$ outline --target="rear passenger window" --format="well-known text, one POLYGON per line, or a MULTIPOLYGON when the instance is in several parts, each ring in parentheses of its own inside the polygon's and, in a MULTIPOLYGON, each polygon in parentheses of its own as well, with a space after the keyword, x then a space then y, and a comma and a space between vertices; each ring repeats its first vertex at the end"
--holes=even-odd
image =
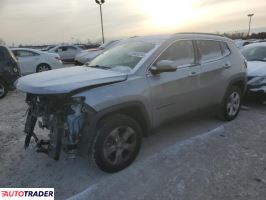
POLYGON ((67 46, 67 50, 73 51, 77 50, 77 48, 72 46, 67 46))
POLYGON ((200 41, 197 41, 197 43, 201 56, 202 61, 209 61, 221 58, 222 57, 222 53, 220 45, 220 42, 216 41, 204 40, 200 41))
POLYGON ((37 56, 38 54, 34 52, 25 50, 17 50, 16 53, 17 56, 20 57, 26 57, 37 56))
POLYGON ((221 42, 221 46, 223 51, 223 55, 225 56, 230 54, 231 53, 229 48, 227 44, 225 42, 221 42))
POLYGON ((186 65, 190 65, 195 63, 194 50, 192 41, 187 41, 183 40, 185 41, 178 41, 174 43, 164 51, 157 61, 157 62, 161 60, 167 60, 174 61, 176 65, 177 66, 186 65))

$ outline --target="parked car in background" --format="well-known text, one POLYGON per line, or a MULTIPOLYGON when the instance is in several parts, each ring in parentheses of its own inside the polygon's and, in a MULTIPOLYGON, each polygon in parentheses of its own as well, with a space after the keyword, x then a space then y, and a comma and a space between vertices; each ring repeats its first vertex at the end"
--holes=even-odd
POLYGON ((74 59, 78 53, 80 53, 83 49, 75 45, 59 45, 55 47, 48 50, 48 52, 53 53, 59 54, 61 59, 63 60, 61 61, 74 61, 74 59))
POLYGON ((247 97, 257 101, 262 102, 266 101, 266 42, 259 42, 261 43, 250 44, 244 47, 241 52, 243 54, 247 61, 247 66, 248 86, 248 90, 247 97))
POLYGON ((94 49, 90 49, 82 51, 75 57, 75 65, 82 65, 90 61, 96 57, 104 51, 108 49, 109 49, 114 46, 119 42, 118 40, 114 40, 101 45, 100 47, 94 49))
POLYGON ((50 46, 46 46, 46 47, 41 49, 41 51, 47 51, 55 47, 57 45, 48 45, 50 46))
POLYGON ((32 49, 22 48, 12 48, 12 51, 18 60, 20 64, 20 68, 22 76, 23 75, 25 75, 38 72, 41 72, 64 67, 59 55, 55 53, 44 52, 42 51, 32 49))
POLYGON ((235 43, 238 48, 241 49, 245 46, 251 44, 255 42, 253 41, 247 40, 243 40, 239 39, 238 40, 234 40, 235 43))
POLYGON ((9 90, 11 90, 15 89, 14 84, 14 83, 20 76, 20 72, 19 65, 17 60, 13 54, 7 47, 0 45, 0 99, 5 97, 9 90))
POLYGON ((181 33, 173 35, 137 37, 128 39, 105 51, 94 59, 87 65, 56 70, 27 76, 19 79, 16 85, 17 89, 27 93, 26 100, 29 106, 29 110, 25 130, 27 134, 25 141, 25 148, 29 145, 32 136, 37 137, 33 132, 36 121, 40 120, 39 125, 50 130, 49 140, 39 144, 40 149, 55 159, 59 159, 61 148, 72 157, 77 153, 88 156, 88 151, 92 159, 102 170, 109 172, 115 172, 126 168, 136 157, 140 149, 142 137, 150 135, 150 130, 155 129, 163 123, 199 109, 213 108, 222 119, 229 121, 235 119, 239 113, 242 96, 246 87, 246 67, 244 58, 231 40, 217 35, 190 33, 181 33))

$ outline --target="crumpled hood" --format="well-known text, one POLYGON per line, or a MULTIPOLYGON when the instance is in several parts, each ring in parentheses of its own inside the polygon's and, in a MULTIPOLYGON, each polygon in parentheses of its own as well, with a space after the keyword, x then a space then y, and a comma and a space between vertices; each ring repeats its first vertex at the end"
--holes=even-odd
POLYGON ((68 93, 75 90, 89 86, 93 86, 101 84, 107 84, 109 83, 123 81, 127 79, 127 74, 125 73, 109 70, 105 70, 82 66, 76 67, 63 68, 34 74, 25 76, 18 79, 15 84, 17 89, 27 93, 38 94, 59 94, 68 93))
POLYGON ((264 76, 266 76, 266 62, 256 61, 248 61, 247 73, 248 77, 264 76))

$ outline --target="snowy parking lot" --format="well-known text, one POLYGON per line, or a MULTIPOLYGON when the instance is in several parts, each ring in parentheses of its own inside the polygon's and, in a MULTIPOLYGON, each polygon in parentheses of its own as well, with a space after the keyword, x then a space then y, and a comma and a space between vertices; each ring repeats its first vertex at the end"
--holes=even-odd
MULTIPOLYGON (((250 105, 250 109, 243 109, 236 120, 226 123, 220 121, 210 116, 201 115, 181 121, 177 121, 162 128, 153 135, 144 139, 140 154, 134 163, 129 167, 121 172, 114 174, 107 174, 90 165, 86 158, 78 158, 74 160, 69 160, 63 155, 60 161, 56 162, 43 154, 36 153, 34 149, 34 142, 26 152, 23 147, 24 143, 24 135, 23 131, 25 119, 26 106, 24 102, 25 94, 16 91, 8 94, 5 99, 0 100, 1 117, 0 122, 0 187, 55 187, 56 199, 139 199, 200 199, 204 200, 223 199, 265 199, 266 193, 266 131, 265 127, 266 117, 266 105, 250 105)), ((44 131, 36 130, 39 134, 44 135, 44 131)))

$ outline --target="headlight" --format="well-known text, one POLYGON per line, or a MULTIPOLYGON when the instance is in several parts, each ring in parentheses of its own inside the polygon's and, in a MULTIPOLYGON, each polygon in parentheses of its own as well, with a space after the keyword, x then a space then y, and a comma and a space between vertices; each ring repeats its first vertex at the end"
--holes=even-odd
POLYGON ((258 85, 262 85, 266 84, 266 77, 255 77, 249 81, 248 84, 251 85, 257 86, 258 85))

